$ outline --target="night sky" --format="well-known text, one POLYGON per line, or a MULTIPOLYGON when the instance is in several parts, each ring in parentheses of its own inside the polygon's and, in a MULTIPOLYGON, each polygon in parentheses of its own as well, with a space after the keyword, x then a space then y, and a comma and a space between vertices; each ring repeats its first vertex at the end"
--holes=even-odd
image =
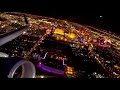
POLYGON ((43 16, 58 18, 62 19, 66 19, 70 21, 76 22, 82 24, 86 24, 94 26, 115 32, 120 34, 119 28, 119 24, 120 16, 119 11, 120 5, 117 5, 117 1, 116 3, 110 1, 108 2, 104 0, 105 1, 100 0, 92 1, 90 0, 86 1, 84 0, 84 3, 82 0, 79 2, 78 2, 79 0, 75 1, 77 0, 58 0, 54 1, 50 0, 30 0, 32 1, 26 0, 5 0, 7 1, 3 0, 5 1, 0 1, 0 10, 3 11, 17 11, 29 13, 35 14, 43 16), (101 16, 103 17, 100 17, 101 16))

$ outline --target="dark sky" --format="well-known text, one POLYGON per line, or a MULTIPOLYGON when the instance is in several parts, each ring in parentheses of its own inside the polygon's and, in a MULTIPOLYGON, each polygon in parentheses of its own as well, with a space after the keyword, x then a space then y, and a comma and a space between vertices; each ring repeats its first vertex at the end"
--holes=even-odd
POLYGON ((117 5, 117 2, 107 1, 106 2, 101 0, 92 1, 92 0, 83 1, 81 0, 78 2, 79 0, 55 0, 57 1, 49 0, 5 0, 7 1, 3 0, 5 1, 0 1, 0 10, 3 11, 18 11, 30 13, 36 14, 44 16, 53 17, 63 19, 68 19, 68 20, 84 24, 87 24, 95 26, 109 30, 119 33, 119 22, 120 18, 119 11, 119 5, 117 5), (98 16, 102 15, 103 17, 101 18, 98 16))

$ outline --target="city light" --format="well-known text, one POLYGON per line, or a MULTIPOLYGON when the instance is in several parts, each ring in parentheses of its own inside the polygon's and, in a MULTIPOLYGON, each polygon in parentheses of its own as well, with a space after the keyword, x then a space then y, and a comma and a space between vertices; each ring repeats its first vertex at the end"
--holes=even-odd
POLYGON ((46 78, 44 76, 40 76, 40 78, 46 78))
POLYGON ((72 39, 75 39, 76 35, 73 33, 68 33, 68 37, 72 39))
MULTIPOLYGON (((120 77, 119 73, 120 71, 119 58, 120 60, 120 39, 119 35, 113 34, 110 32, 108 33, 107 31, 90 26, 78 24, 64 20, 59 20, 57 19, 34 15, 28 14, 22 13, 24 14, 12 12, 11 11, 8 15, 5 11, 0 13, 0 18, 3 19, 0 23, 0 35, 7 35, 9 32, 12 33, 16 31, 21 31, 22 33, 12 40, 11 40, 3 45, 0 46, 0 52, 4 52, 4 53, 4 55, 9 55, 9 57, 19 57, 23 58, 23 59, 31 61, 36 66, 37 74, 40 73, 39 78, 43 78, 47 77, 42 73, 46 72, 46 74, 51 74, 49 75, 55 74, 55 78, 57 76, 72 78, 70 77, 75 77, 75 72, 77 77, 89 78, 93 78, 94 76, 97 78, 104 78, 102 77, 113 78, 120 77), (23 17, 25 15, 28 21, 29 25, 26 25, 26 23, 23 17), (28 28, 23 31, 20 29, 26 27, 28 28)), ((98 16, 101 18, 104 16, 98 16)), ((7 58, 8 58, 8 56, 3 56, 7 58)), ((3 54, 3 53, 0 53, 2 56, 3 54)))
POLYGON ((55 32, 53 33, 57 34, 64 35, 64 30, 60 29, 55 29, 55 32))
POLYGON ((23 34, 26 34, 26 32, 23 32, 23 34))

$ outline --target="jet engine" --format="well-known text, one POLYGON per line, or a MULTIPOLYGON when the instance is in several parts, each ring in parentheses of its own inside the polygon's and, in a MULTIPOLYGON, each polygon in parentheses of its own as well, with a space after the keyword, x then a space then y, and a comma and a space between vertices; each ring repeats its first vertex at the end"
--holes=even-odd
POLYGON ((0 73, 0 78, 6 77, 7 78, 35 78, 36 72, 36 70, 34 64, 32 62, 25 60, 21 59, 23 58, 17 57, 0 57, 0 71, 1 75, 0 73))

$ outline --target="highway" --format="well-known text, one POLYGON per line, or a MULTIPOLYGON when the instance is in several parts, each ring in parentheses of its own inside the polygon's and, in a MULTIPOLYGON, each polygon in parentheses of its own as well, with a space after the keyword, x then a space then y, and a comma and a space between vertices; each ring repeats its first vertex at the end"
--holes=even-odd
POLYGON ((98 29, 94 27, 89 26, 85 26, 88 28, 95 31, 96 32, 98 32, 100 34, 101 33, 105 35, 105 36, 109 36, 115 38, 115 39, 120 41, 120 37, 116 35, 115 35, 112 33, 110 33, 104 30, 98 29))
POLYGON ((113 72, 114 72, 112 68, 108 67, 106 63, 105 62, 104 57, 103 59, 100 55, 96 54, 93 50, 90 54, 90 55, 91 58, 95 58, 96 62, 102 66, 102 68, 107 72, 105 73, 109 75, 109 77, 113 77, 114 76, 113 72))
MULTIPOLYGON (((86 25, 82 25, 70 22, 69 22, 62 20, 53 19, 51 18, 33 15, 22 13, 14 13, 13 11, 13 15, 12 13, 7 13, 10 14, 11 14, 14 16, 21 16, 25 15, 27 16, 29 21, 31 25, 31 26, 35 26, 33 27, 29 27, 32 28, 34 30, 36 28, 41 31, 42 30, 52 29, 50 28, 53 26, 50 26, 46 23, 48 23, 52 25, 54 24, 54 29, 59 28, 63 27, 62 28, 63 30, 68 32, 72 32, 76 34, 76 37, 81 37, 82 35, 86 36, 85 37, 84 41, 88 43, 89 44, 94 44, 90 42, 89 41, 88 39, 87 36, 89 37, 90 36, 89 33, 95 34, 96 37, 93 36, 93 38, 99 39, 99 37, 103 37, 107 42, 107 39, 109 43, 109 40, 112 45, 109 46, 112 46, 111 49, 108 50, 108 52, 112 53, 110 54, 118 57, 120 56, 119 50, 116 50, 119 48, 120 50, 120 36, 118 35, 116 35, 110 32, 108 32, 104 30, 95 28, 95 27, 90 26, 86 25), (85 32, 84 31, 85 30, 86 33, 87 31, 87 34, 81 34, 85 32), (41 27, 44 29, 39 28, 37 27, 41 27), (111 50, 111 52, 109 51, 110 50, 111 50), (81 31, 82 31, 83 31, 82 33, 81 31), (44 23, 41 23, 42 22, 44 23), (68 27, 65 27, 66 26, 68 27)), ((0 36, 0 46, 1 46, 6 43, 12 40, 20 35, 25 31, 26 31, 29 26, 28 26, 28 22, 26 17, 24 17, 25 21, 27 25, 27 26, 23 26, 25 25, 23 24, 22 23, 23 27, 18 30, 12 31, 3 35, 0 36)), ((106 71, 112 75, 111 73, 115 72, 114 71, 113 69, 109 68, 110 67, 106 65, 105 59, 101 57, 101 56, 97 54, 93 51, 91 49, 91 53, 90 53, 92 58, 94 58, 94 60, 102 66, 106 71)), ((30 50, 26 53, 25 54, 24 58, 27 60, 29 60, 30 57, 32 52, 37 49, 37 46, 40 45, 48 34, 46 33, 39 32, 41 33, 39 34, 43 34, 39 36, 39 40, 35 41, 36 42, 33 47, 30 47, 30 50)), ((63 73, 63 72, 46 66, 41 64, 40 66, 39 64, 39 67, 45 70, 49 70, 48 71, 58 74, 57 73, 62 75, 63 73)), ((72 40, 70 39, 65 42, 74 43, 81 47, 81 46, 88 45, 84 43, 79 43, 77 39, 78 38, 76 38, 72 40), (81 45, 78 45, 79 44, 81 45)), ((65 39, 66 38, 70 38, 68 36, 68 34, 64 34, 65 39)), ((2 16, 5 17, 5 15, 2 16)), ((11 21, 13 20, 11 19, 10 19, 11 21)), ((99 46, 98 43, 97 46, 99 46)), ((16 22, 16 19, 15 20, 16 22)), ((34 34, 34 31, 33 32, 34 34)))
POLYGON ((106 37, 110 39, 111 41, 111 43, 114 47, 115 46, 116 49, 120 50, 120 37, 114 34, 110 33, 108 33, 108 32, 104 30, 100 30, 96 28, 89 26, 85 26, 89 29, 90 29, 89 33, 90 32, 97 35, 101 37, 105 37, 104 38, 106 37))
POLYGON ((41 34, 39 37, 40 38, 30 50, 30 51, 27 52, 26 56, 24 56, 24 58, 29 59, 29 55, 33 52, 31 51, 34 51, 38 45, 39 44, 43 41, 48 34, 45 33, 41 38, 41 34))

